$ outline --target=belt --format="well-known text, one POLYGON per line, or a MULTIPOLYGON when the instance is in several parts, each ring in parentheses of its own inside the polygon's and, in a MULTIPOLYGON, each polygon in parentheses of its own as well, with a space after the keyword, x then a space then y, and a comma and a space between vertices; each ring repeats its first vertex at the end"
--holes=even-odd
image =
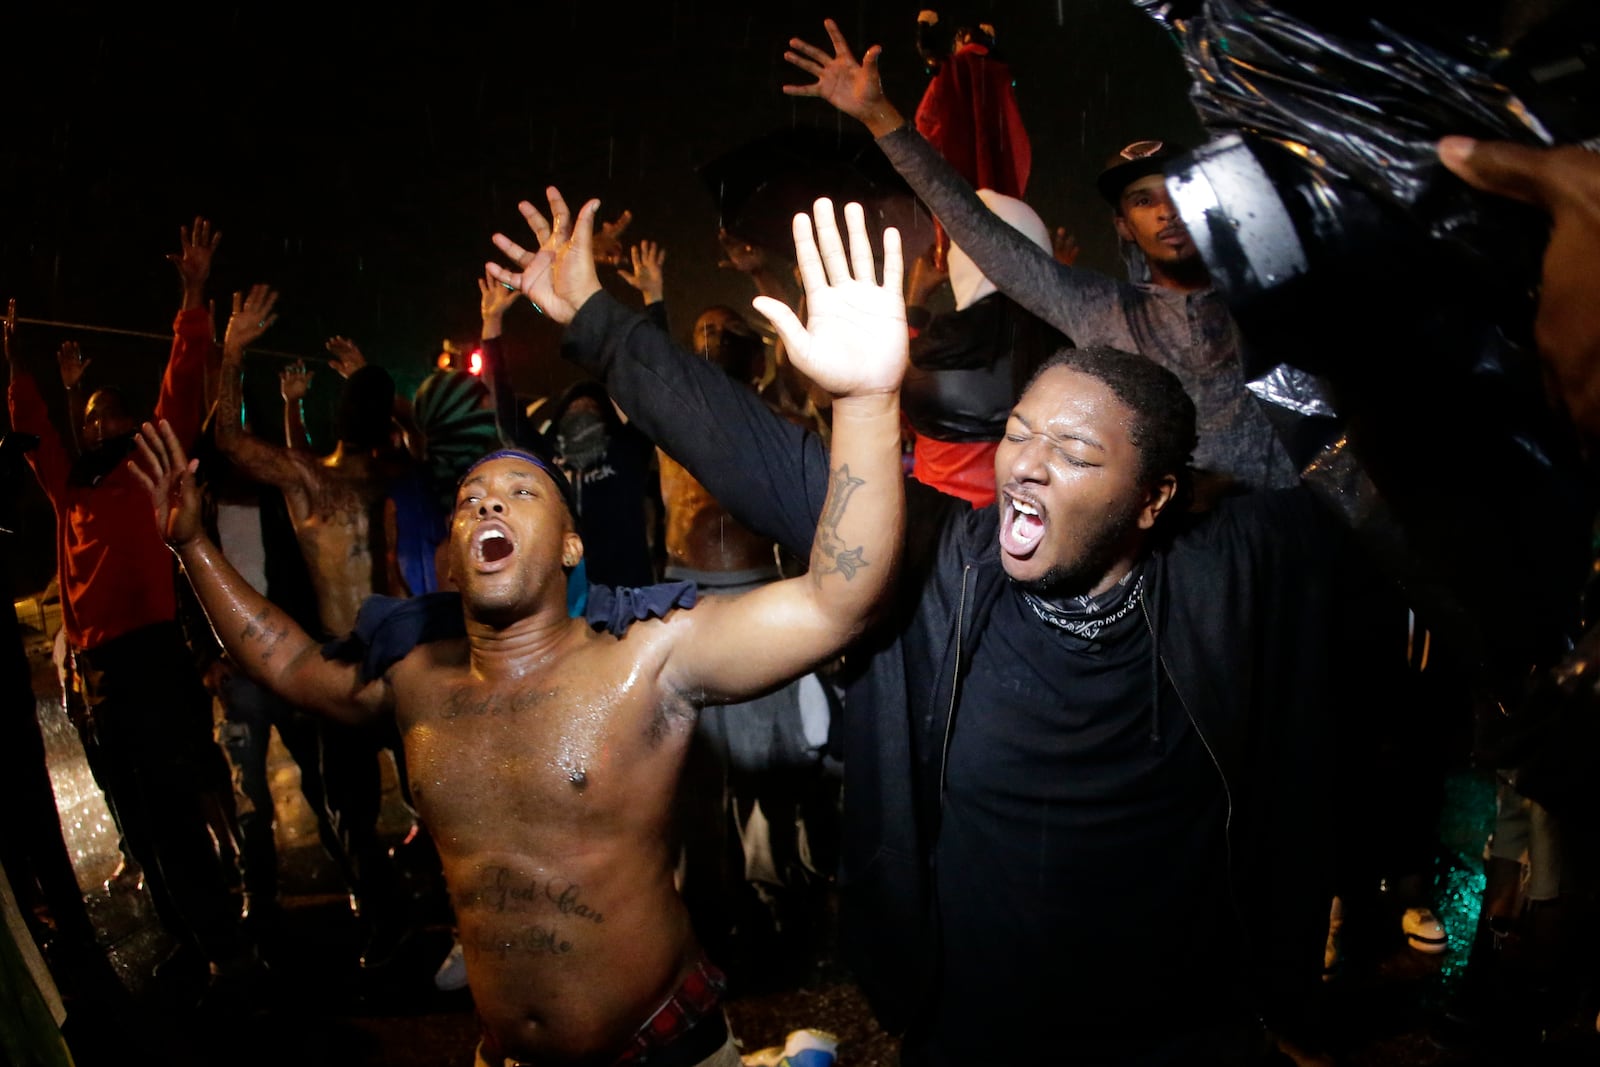
POLYGON ((726 975, 703 958, 685 977, 674 992, 635 1033, 628 1046, 613 1063, 638 1067, 677 1067, 698 1063, 714 1054, 727 1040, 726 1020, 720 1009, 721 998, 727 987, 726 975))

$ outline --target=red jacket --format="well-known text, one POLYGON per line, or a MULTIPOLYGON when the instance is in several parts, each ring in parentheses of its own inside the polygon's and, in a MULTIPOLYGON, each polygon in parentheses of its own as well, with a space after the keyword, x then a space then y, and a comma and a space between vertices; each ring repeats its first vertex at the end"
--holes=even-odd
MULTIPOLYGON (((151 498, 129 469, 132 455, 93 487, 68 483, 72 460, 50 420, 36 382, 30 374, 13 374, 8 393, 13 428, 40 436, 40 446, 27 456, 56 513, 57 560, 64 630, 75 648, 91 649, 139 627, 175 619, 176 603, 172 557, 157 528, 151 498)), ((204 369, 212 341, 212 323, 207 309, 182 310, 175 321, 173 350, 164 375, 154 417, 167 420, 186 448, 192 448, 203 421, 204 369)))

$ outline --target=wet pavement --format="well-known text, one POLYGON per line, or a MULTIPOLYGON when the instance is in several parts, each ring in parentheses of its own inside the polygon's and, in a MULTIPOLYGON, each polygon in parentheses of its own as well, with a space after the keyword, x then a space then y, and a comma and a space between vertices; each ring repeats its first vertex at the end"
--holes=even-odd
MULTIPOLYGON (((274 737, 270 765, 277 815, 283 921, 267 945, 272 967, 271 988, 253 988, 218 1004, 199 983, 152 979, 150 969, 173 949, 141 888, 103 886, 118 864, 116 832, 60 702, 45 642, 37 633, 29 652, 37 704, 64 834, 102 950, 117 982, 89 983, 69 999, 68 1038, 79 1066, 150 1062, 173 1064, 472 1064, 477 1029, 469 993, 436 991, 431 977, 451 945, 448 913, 431 885, 413 881, 419 929, 393 965, 374 975, 357 967, 361 935, 336 869, 320 847, 315 821, 298 789, 298 769, 274 737)), ((1575 1013, 1541 1045, 1494 1049, 1440 1019, 1462 982, 1482 885, 1480 854, 1493 814, 1493 791, 1487 779, 1464 771, 1450 778, 1435 885, 1438 910, 1450 936, 1449 951, 1424 957, 1404 947, 1391 911, 1362 934, 1358 916, 1347 924, 1347 962, 1337 979, 1327 984, 1325 1009, 1339 1062, 1359 1067, 1388 1065, 1559 1064, 1600 1063, 1600 1041, 1575 1013)), ((842 1067, 894 1064, 896 1041, 879 1030, 827 944, 819 944, 809 966, 771 991, 738 996, 729 1005, 730 1019, 747 1052, 781 1043, 790 1029, 816 1026, 839 1036, 842 1067)), ((411 816, 400 799, 393 766, 385 759, 383 832, 404 859, 411 816)))

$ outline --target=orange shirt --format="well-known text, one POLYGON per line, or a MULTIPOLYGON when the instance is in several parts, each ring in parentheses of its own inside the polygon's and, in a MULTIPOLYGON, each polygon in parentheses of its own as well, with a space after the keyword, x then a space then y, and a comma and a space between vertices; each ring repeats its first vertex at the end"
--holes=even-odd
MULTIPOLYGON (((174 560, 157 529, 151 498, 129 470, 132 454, 94 487, 69 484, 72 460, 47 415, 46 405, 32 376, 14 374, 7 392, 13 428, 40 436, 40 446, 27 456, 57 515, 57 561, 64 629, 72 646, 88 650, 143 626, 175 619, 174 560)), ((207 309, 180 311, 175 322, 173 350, 163 377, 155 418, 168 420, 185 448, 192 449, 203 420, 205 362, 212 345, 212 322, 207 309)))

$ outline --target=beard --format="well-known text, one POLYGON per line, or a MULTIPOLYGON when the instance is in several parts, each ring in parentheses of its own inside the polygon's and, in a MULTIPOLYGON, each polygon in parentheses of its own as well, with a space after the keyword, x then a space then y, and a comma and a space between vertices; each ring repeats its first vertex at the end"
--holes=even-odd
POLYGON ((1108 521, 1090 534, 1088 541, 1076 558, 1052 566, 1039 578, 1027 580, 1013 580, 1019 588, 1050 603, 1062 603, 1072 598, 1086 595, 1102 582, 1111 568, 1124 554, 1137 527, 1138 512, 1131 512, 1108 521))

